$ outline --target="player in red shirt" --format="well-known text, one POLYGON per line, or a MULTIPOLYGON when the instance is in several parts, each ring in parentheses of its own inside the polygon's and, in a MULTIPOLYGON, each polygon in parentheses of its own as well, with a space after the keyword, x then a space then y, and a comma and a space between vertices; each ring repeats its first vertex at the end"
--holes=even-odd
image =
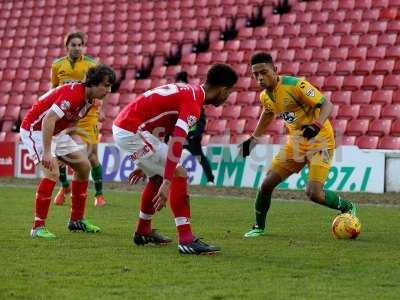
POLYGON ((216 106, 222 105, 228 97, 238 79, 236 73, 229 65, 217 64, 211 67, 207 74, 206 82, 202 85, 195 85, 179 83, 165 85, 148 91, 141 95, 125 107, 116 118, 113 125, 114 140, 121 149, 129 153, 138 168, 130 175, 130 181, 134 182, 145 174, 149 179, 142 193, 138 224, 134 237, 134 244, 143 245, 148 243, 159 244, 165 244, 172 241, 151 229, 151 220, 153 215, 164 207, 168 197, 174 216, 179 238, 178 251, 184 254, 212 254, 220 249, 215 246, 207 244, 194 237, 191 230, 189 197, 187 190, 187 176, 186 171, 182 166, 178 165, 189 128, 194 125, 199 118, 202 106, 209 104, 216 106), (171 136, 168 145, 162 142, 162 137, 167 134, 171 136))
POLYGON ((84 214, 90 165, 87 155, 83 152, 84 146, 77 144, 69 134, 73 131, 73 127, 77 120, 85 116, 94 103, 94 99, 102 99, 110 92, 111 86, 115 80, 115 74, 112 69, 104 65, 98 65, 89 69, 84 83, 74 83, 63 85, 51 90, 44 94, 25 116, 22 122, 20 132, 21 138, 35 164, 40 166, 43 176, 37 188, 35 203, 35 217, 30 236, 48 239, 52 239, 56 236, 46 229, 45 224, 50 204, 52 192, 59 176, 58 160, 62 161, 71 167, 74 171, 74 178, 71 185, 72 191, 71 215, 68 227, 71 231, 97 232, 101 229, 84 219, 84 214))

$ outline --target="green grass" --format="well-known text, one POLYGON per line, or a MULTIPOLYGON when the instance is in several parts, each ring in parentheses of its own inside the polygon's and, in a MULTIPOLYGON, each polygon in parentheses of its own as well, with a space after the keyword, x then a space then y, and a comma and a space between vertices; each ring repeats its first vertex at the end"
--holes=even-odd
MULTIPOLYGON (((363 225, 363 232, 356 241, 337 241, 330 235, 330 223, 336 213, 326 208, 307 202, 274 202, 270 211, 268 234, 258 239, 246 240, 241 238, 252 222, 252 200, 192 197, 193 230, 206 240, 221 246, 223 251, 215 256, 180 256, 175 243, 164 247, 137 247, 132 245, 131 236, 136 220, 139 194, 128 192, 108 192, 109 206, 102 208, 93 208, 91 197, 87 215, 90 220, 104 229, 101 234, 70 233, 65 229, 70 208, 52 206, 47 225, 58 237, 55 241, 34 240, 29 237, 34 189, 24 188, 0 187, 0 299, 219 299, 397 299, 400 292, 400 230, 399 207, 360 206, 359 215, 363 225)), ((155 226, 171 237, 175 237, 175 227, 169 211, 164 209, 156 219, 155 226)))

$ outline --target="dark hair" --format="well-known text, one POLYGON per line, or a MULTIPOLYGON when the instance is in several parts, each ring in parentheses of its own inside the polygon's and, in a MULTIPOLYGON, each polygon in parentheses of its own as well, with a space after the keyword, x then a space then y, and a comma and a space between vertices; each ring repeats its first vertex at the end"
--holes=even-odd
POLYGON ((182 72, 178 72, 175 76, 175 81, 177 82, 181 82, 188 83, 188 73, 185 71, 180 71, 182 72))
POLYGON ((208 70, 207 75, 206 83, 210 85, 216 86, 220 86, 231 87, 235 85, 238 79, 238 77, 235 71, 231 66, 224 64, 215 64, 208 70))
POLYGON ((269 53, 264 52, 260 52, 255 54, 251 57, 251 65, 253 65, 261 63, 274 64, 272 57, 269 53))
POLYGON ((66 35, 64 39, 65 46, 67 47, 71 39, 78 38, 81 40, 83 45, 85 44, 85 34, 81 32, 77 31, 75 32, 71 32, 66 35))
POLYGON ((112 86, 116 81, 116 77, 115 73, 113 69, 103 64, 99 64, 95 66, 90 68, 89 69, 86 74, 85 85, 89 87, 98 85, 103 81, 105 77, 108 77, 109 81, 109 82, 112 86))

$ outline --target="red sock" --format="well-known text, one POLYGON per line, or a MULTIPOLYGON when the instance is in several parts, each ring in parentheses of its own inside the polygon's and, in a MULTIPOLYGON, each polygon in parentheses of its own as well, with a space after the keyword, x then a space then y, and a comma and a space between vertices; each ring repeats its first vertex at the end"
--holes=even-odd
POLYGON ((151 228, 151 219, 155 212, 152 201, 158 191, 160 184, 158 181, 150 179, 146 185, 142 193, 141 198, 141 204, 138 222, 136 231, 137 233, 145 235, 150 233, 152 229, 151 228))
POLYGON ((189 199, 187 191, 187 181, 186 177, 174 177, 171 184, 169 197, 170 199, 170 204, 172 211, 174 215, 179 238, 179 244, 187 244, 193 241, 194 237, 192 233, 190 222, 190 208, 189 199))
POLYGON ((85 209, 87 194, 88 181, 79 181, 73 180, 71 183, 71 214, 70 218, 73 222, 74 221, 80 220, 84 218, 85 209))
POLYGON ((37 188, 35 202, 35 219, 33 224, 33 228, 44 226, 48 213, 51 201, 52 192, 56 183, 56 182, 48 178, 43 178, 40 182, 37 188))

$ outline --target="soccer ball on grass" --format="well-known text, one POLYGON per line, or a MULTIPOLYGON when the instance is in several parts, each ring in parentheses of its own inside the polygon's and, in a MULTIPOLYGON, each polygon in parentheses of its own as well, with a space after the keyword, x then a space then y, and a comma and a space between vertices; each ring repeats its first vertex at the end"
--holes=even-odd
POLYGON ((340 239, 354 239, 360 234, 361 230, 361 224, 358 218, 348 213, 343 213, 338 215, 337 215, 333 221, 331 229, 333 234, 335 238, 340 239))

